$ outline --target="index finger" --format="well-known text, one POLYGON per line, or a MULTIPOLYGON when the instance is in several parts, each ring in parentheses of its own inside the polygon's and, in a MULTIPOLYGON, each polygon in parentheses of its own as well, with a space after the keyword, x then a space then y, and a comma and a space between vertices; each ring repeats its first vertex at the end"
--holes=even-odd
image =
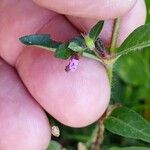
POLYGON ((137 0, 124 0, 126 1, 118 0, 79 0, 62 0, 64 1, 56 0, 32 0, 41 6, 45 7, 51 10, 55 11, 59 13, 64 14, 81 17, 93 18, 98 19, 109 19, 116 18, 116 17, 124 15, 127 12, 133 7, 136 1, 137 0))

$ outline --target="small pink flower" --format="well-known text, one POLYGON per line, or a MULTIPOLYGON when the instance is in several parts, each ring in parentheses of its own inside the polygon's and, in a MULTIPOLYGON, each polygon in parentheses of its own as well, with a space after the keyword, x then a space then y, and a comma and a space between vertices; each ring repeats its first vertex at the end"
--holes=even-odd
POLYGON ((66 66, 65 71, 67 72, 72 71, 73 72, 77 69, 79 62, 79 56, 77 54, 72 56, 71 57, 69 61, 69 64, 66 66))

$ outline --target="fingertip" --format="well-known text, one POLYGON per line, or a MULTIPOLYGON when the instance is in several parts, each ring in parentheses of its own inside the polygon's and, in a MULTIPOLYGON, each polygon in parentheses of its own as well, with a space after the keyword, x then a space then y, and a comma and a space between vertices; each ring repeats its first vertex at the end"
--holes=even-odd
POLYGON ((92 60, 86 59, 81 59, 79 65, 78 69, 74 72, 66 73, 64 69, 67 64, 67 62, 63 60, 59 60, 54 58, 53 54, 43 50, 34 48, 30 48, 24 51, 18 60, 17 68, 20 75, 23 81, 31 93, 35 98, 49 114, 62 123, 68 126, 75 127, 83 127, 93 123, 100 118, 108 106, 110 98, 110 87, 107 74, 105 69, 103 65, 98 62, 92 60))
MULTIPOLYGON (((65 67, 69 62, 64 60, 55 58, 53 53, 49 52, 45 50, 33 47, 25 47, 22 53, 18 58, 16 66, 18 72, 24 83, 32 95, 41 105, 46 111, 56 119, 62 123, 69 126, 74 127, 81 127, 86 126, 92 123, 102 116, 108 105, 110 98, 110 87, 107 74, 105 68, 98 62, 88 59, 81 59, 79 66, 76 72, 72 73, 65 73, 65 67)), ((62 16, 59 15, 42 28, 38 33, 48 33, 57 41, 67 41, 78 34, 74 27, 62 16)))

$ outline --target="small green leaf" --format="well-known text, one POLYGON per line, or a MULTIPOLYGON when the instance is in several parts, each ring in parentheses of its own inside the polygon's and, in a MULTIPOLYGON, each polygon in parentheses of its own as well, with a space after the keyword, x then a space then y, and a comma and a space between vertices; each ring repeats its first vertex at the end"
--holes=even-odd
POLYGON ((82 52, 85 48, 85 46, 84 39, 80 37, 75 37, 69 44, 68 48, 69 48, 74 51, 77 52, 82 52))
POLYGON ((117 147, 113 147, 108 150, 150 150, 150 148, 146 147, 141 147, 131 146, 129 147, 123 147, 125 148, 117 147))
POLYGON ((139 114, 134 111, 124 107, 120 107, 120 108, 115 109, 112 113, 105 121, 105 125, 106 129, 113 133, 129 138, 137 139, 145 141, 150 143, 150 126, 149 122, 143 119, 139 114))
POLYGON ((146 25, 141 26, 133 31, 127 38, 123 43, 118 49, 117 52, 118 50, 118 54, 117 54, 118 56, 123 55, 136 50, 140 50, 146 47, 149 47, 150 45, 150 24, 146 24, 146 25))
POLYGON ((49 49, 55 49, 62 43, 59 43, 51 39, 49 35, 45 34, 34 34, 32 35, 28 35, 20 38, 19 40, 24 44, 30 46, 35 46, 47 49, 51 50, 49 49))
POLYGON ((65 44, 62 44, 57 48, 55 52, 55 56, 56 58, 67 59, 73 54, 73 51, 72 50, 68 48, 68 43, 63 43, 65 44))
POLYGON ((94 26, 93 26, 89 33, 90 38, 93 39, 94 43, 96 41, 99 35, 102 30, 104 23, 104 21, 100 21, 94 26))
POLYGON ((55 141, 51 141, 49 146, 47 150, 62 150, 62 147, 59 143, 55 141))

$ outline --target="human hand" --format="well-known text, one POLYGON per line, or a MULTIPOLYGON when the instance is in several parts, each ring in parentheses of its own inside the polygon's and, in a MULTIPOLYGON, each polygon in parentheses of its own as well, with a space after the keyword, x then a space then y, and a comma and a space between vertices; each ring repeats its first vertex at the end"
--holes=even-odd
MULTIPOLYGON (((2 0, 0 7, 0 16, 1 20, 0 25, 0 55, 5 61, 16 68, 20 75, 20 79, 15 70, 4 62, 1 58, 0 63, 0 133, 0 149, 5 150, 45 150, 50 140, 50 128, 45 113, 41 108, 42 107, 59 121, 67 125, 75 127, 81 127, 92 123, 98 119, 104 112, 108 104, 110 97, 110 89, 106 72, 103 66, 92 60, 82 59, 78 70, 74 73, 65 73, 63 69, 66 63, 53 57, 51 53, 37 48, 27 48, 19 43, 18 38, 24 35, 36 33, 49 33, 52 37, 58 41, 65 41, 75 36, 80 30, 87 31, 96 21, 96 19, 111 19, 127 13, 123 18, 118 43, 119 45, 127 36, 131 32, 137 27, 144 23, 145 17, 145 6, 142 0, 138 0, 136 4, 135 4, 135 0, 117 1, 106 1, 98 0, 94 2, 91 0, 73 1, 41 0, 34 1, 42 6, 46 6, 52 10, 69 15, 79 16, 76 17, 67 16, 70 22, 63 16, 57 13, 39 7, 29 0, 24 1, 10 0, 2 0), (127 12, 135 5, 134 8, 128 13, 127 12), (28 92, 23 86, 27 86, 28 92), (79 18, 80 17, 87 17, 87 19, 79 18), (25 83, 22 84, 21 80, 25 83), (30 92, 32 96, 28 93, 30 92)), ((113 21, 106 21, 102 35, 102 39, 106 45, 109 45, 111 37, 113 22, 113 21)))

